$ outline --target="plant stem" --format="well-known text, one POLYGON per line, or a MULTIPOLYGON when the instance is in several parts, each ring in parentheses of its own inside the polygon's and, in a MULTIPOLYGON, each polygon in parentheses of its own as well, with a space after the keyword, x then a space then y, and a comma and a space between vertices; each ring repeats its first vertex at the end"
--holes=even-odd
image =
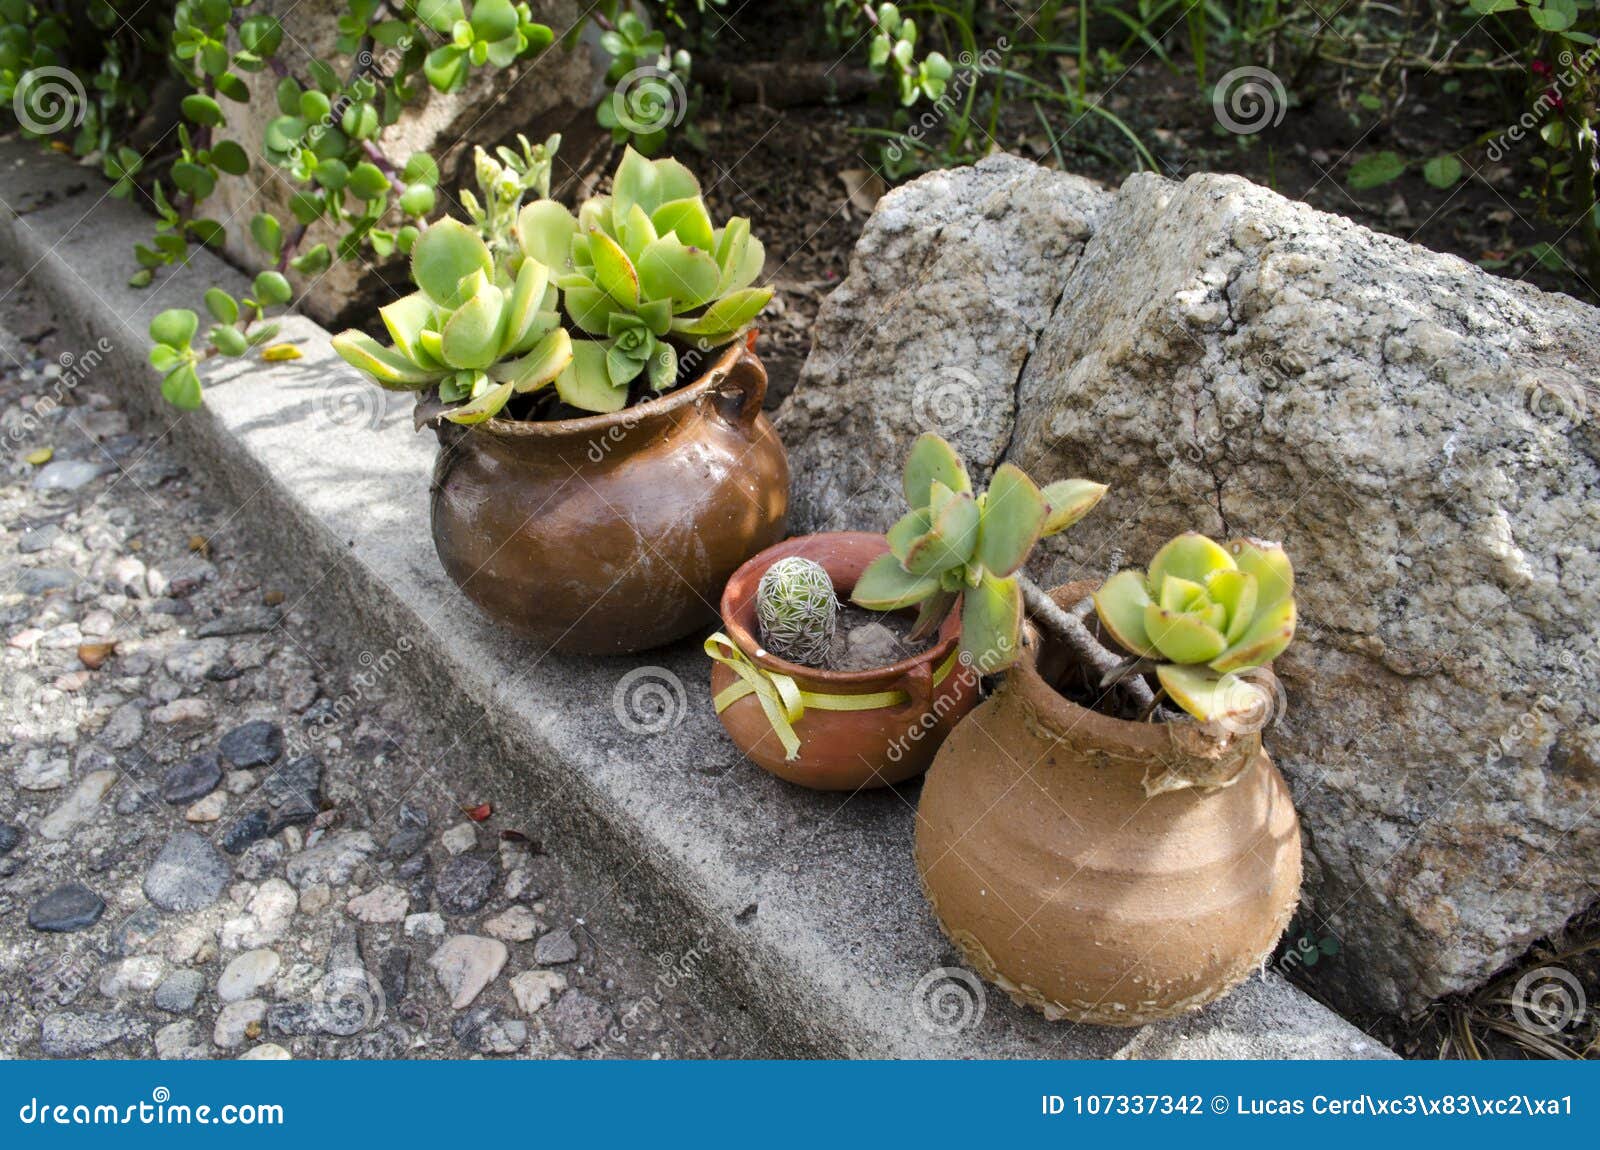
MULTIPOLYGON (((1025 575, 1018 573, 1016 577, 1022 590, 1026 612, 1032 619, 1094 672, 1094 679, 1098 679, 1117 669, 1123 661, 1103 647, 1085 625, 1072 613, 1062 608, 1042 589, 1025 575)), ((1137 675, 1120 680, 1115 686, 1141 711, 1153 705, 1154 697, 1147 683, 1137 675)))

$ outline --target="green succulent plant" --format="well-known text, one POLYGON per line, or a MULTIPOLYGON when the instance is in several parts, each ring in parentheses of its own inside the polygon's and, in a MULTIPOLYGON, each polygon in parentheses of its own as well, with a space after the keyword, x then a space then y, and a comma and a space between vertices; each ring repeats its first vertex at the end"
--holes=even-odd
POLYGON ((418 290, 380 309, 380 315, 394 343, 391 348, 354 329, 333 337, 332 346, 346 361, 388 389, 417 390, 437 386, 441 402, 460 402, 443 417, 460 424, 481 423, 497 414, 514 394, 533 391, 557 381, 574 360, 573 340, 561 325, 548 266, 524 257, 513 279, 497 267, 489 247, 473 228, 448 218, 424 232, 413 247, 410 272, 418 290))
POLYGON ((1245 538, 1222 545, 1193 531, 1176 537, 1157 551, 1146 571, 1126 570, 1110 578, 1093 596, 1098 617, 1119 645, 1137 656, 1165 661, 1155 672, 1166 693, 1188 713, 1203 720, 1224 718, 1244 704, 1246 694, 1235 689, 1237 673, 1270 664, 1292 641, 1296 623, 1293 568, 1281 544, 1245 538))
POLYGON ((764 250, 744 217, 732 217, 723 228, 714 226, 694 175, 675 159, 648 160, 629 147, 615 172, 611 194, 589 198, 574 216, 558 203, 544 199, 523 207, 517 226, 525 252, 555 269, 566 313, 578 329, 604 342, 604 357, 590 354, 574 362, 586 392, 609 386, 620 408, 633 381, 643 372, 654 391, 672 387, 678 368, 677 344, 705 351, 727 344, 745 332, 770 300, 773 289, 750 286, 763 268, 764 250))
POLYGON ((1017 466, 1002 463, 984 493, 975 495, 964 464, 947 441, 929 432, 918 438, 908 455, 903 476, 904 494, 912 509, 886 533, 891 552, 872 562, 859 579, 851 599, 864 608, 882 611, 921 605, 914 637, 931 633, 960 601, 963 654, 988 674, 1008 668, 1019 655, 1024 600, 1018 572, 1039 540, 1066 530, 1094 508, 1108 488, 1086 479, 1065 480, 1040 488, 1017 466))

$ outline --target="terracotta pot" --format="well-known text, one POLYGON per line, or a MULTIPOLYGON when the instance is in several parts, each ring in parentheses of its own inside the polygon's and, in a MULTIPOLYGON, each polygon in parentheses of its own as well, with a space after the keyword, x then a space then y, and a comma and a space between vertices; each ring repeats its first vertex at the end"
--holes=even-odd
MULTIPOLYGON (((759 642, 754 600, 761 576, 777 560, 796 555, 814 560, 826 570, 841 601, 846 600, 866 566, 889 548, 881 535, 850 531, 799 537, 768 548, 741 567, 728 582, 720 604, 724 630, 745 658, 763 671, 791 677, 803 692, 851 697, 897 691, 904 697, 894 705, 855 711, 808 707, 792 727, 800 742, 797 758, 791 760, 755 694, 729 704, 719 716, 739 749, 755 763, 786 781, 817 790, 854 790, 887 786, 922 774, 951 729, 977 703, 979 680, 955 659, 960 633, 958 612, 947 618, 933 646, 916 656, 879 669, 850 672, 825 671, 794 664, 764 651, 759 642), (934 679, 941 668, 948 668, 937 684, 934 679)), ((711 684, 714 697, 740 680, 730 666, 713 662, 711 684)))
MULTIPOLYGON (((1084 710, 1055 691, 1039 673, 1057 657, 1032 639, 1000 690, 969 717, 943 746, 924 785, 917 822, 916 858, 924 889, 944 931, 973 967, 1016 999, 1054 1017, 1099 1024, 1137 1025, 1199 1009, 1240 983, 1271 953, 1295 910, 1302 876, 1298 820, 1284 781, 1252 732, 1217 742, 1192 722, 1134 723, 1084 710)), ((1066 608, 1088 595, 1095 585, 1081 582, 1051 593, 1066 608)))
POLYGON ((468 428, 443 423, 431 497, 432 532, 442 566, 469 598, 497 623, 550 649, 568 653, 619 654, 655 647, 682 637, 715 618, 717 596, 729 576, 753 553, 783 537, 789 478, 786 455, 762 408, 767 374, 750 345, 733 344, 694 382, 653 401, 607 415, 548 422, 493 420, 468 428))

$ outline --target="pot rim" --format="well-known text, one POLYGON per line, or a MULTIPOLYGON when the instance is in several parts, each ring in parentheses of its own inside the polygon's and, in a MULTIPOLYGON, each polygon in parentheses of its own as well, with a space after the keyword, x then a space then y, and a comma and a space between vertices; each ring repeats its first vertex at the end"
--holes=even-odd
POLYGON ((739 358, 747 352, 753 355, 756 332, 752 330, 745 340, 737 339, 725 346, 721 354, 694 380, 658 398, 613 412, 562 420, 512 420, 495 417, 462 430, 490 433, 503 438, 553 440, 591 436, 619 427, 631 428, 667 415, 697 402, 709 391, 713 390, 732 370, 739 358))
MULTIPOLYGON (((1035 628, 1030 625, 1024 628, 1023 655, 1005 674, 1008 684, 1014 685, 1041 720, 1059 732, 1078 732, 1097 741, 1119 741, 1153 753, 1172 753, 1175 738, 1203 740, 1222 749, 1234 740, 1219 741, 1206 734, 1192 716, 1173 722, 1142 722, 1114 717, 1083 706, 1066 697, 1045 681, 1037 666, 1042 642, 1035 628)), ((1098 589, 1095 580, 1080 580, 1051 589, 1047 593, 1065 611, 1098 589)))
POLYGON ((739 567, 726 583, 719 606, 724 629, 746 657, 763 669, 826 686, 861 688, 876 688, 898 680, 925 664, 931 672, 954 651, 960 640, 959 611, 952 610, 941 626, 937 642, 922 652, 883 667, 854 671, 832 671, 793 663, 763 649, 750 625, 754 622, 754 596, 750 598, 745 612, 736 612, 733 594, 736 585, 749 579, 757 566, 762 573, 779 559, 797 555, 811 559, 815 540, 835 540, 850 546, 876 546, 874 555, 889 552, 888 544, 882 535, 869 532, 848 531, 816 533, 788 538, 758 553, 739 567))

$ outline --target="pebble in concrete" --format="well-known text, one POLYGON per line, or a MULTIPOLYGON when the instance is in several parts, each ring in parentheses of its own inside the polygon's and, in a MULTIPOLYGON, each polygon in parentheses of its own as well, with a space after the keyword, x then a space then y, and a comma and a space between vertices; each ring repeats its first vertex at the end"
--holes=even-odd
POLYGON ((101 897, 79 882, 69 882, 56 888, 35 902, 30 908, 27 923, 36 930, 62 933, 83 930, 97 922, 106 908, 106 904, 101 897))
POLYGON ((244 768, 269 765, 282 756, 284 749, 284 733, 279 725, 266 720, 253 720, 228 731, 218 744, 221 755, 236 767, 244 768))
POLYGON ((534 958, 535 962, 541 965, 555 965, 574 961, 578 956, 578 947, 570 932, 565 929, 550 932, 540 937, 535 945, 534 958))
POLYGON ((103 799, 117 780, 118 774, 113 770, 94 771, 84 778, 66 800, 41 821, 37 832, 44 838, 54 841, 66 838, 95 815, 103 799))
POLYGON ((469 1006, 481 991, 499 975, 508 958, 508 950, 504 943, 497 940, 468 935, 457 935, 447 940, 428 960, 441 985, 450 997, 453 1009, 462 1010, 469 1006))
POLYGON ((194 831, 180 831, 169 838, 145 875, 143 889, 152 903, 164 910, 182 912, 197 911, 215 902, 231 879, 231 871, 226 861, 206 839, 194 831))
POLYGON ((173 806, 192 803, 208 795, 215 790, 222 780, 222 770, 216 755, 208 753, 194 756, 170 768, 163 776, 159 789, 162 799, 173 806))
POLYGON ((398 922, 405 918, 409 905, 409 898, 405 891, 395 886, 386 884, 364 894, 351 899, 346 905, 347 912, 360 921, 369 924, 398 922))
POLYGON ((567 988, 567 979, 560 972, 537 970, 530 970, 519 974, 510 980, 510 987, 514 998, 523 1013, 530 1016, 547 1006, 555 996, 567 988))
POLYGON ((248 1038, 258 1035, 266 1014, 266 1003, 258 998, 226 1004, 217 1016, 213 1032, 213 1042, 222 1049, 233 1049, 243 1044, 248 1038))
POLYGON ((260 948, 239 954, 225 968, 219 980, 217 990, 218 998, 225 1003, 237 1002, 254 996, 275 978, 281 966, 280 955, 268 948, 260 948))
POLYGON ((156 989, 153 999, 156 1008, 172 1014, 185 1014, 193 1008, 203 988, 205 978, 198 970, 184 969, 170 974, 156 989))

